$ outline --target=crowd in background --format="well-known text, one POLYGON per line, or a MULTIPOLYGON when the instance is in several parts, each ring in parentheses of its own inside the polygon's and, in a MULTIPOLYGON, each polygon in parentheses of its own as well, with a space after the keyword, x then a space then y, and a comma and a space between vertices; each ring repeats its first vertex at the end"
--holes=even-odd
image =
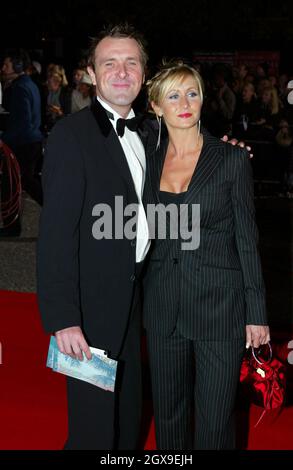
MULTIPOLYGON (((205 85, 205 96, 202 117, 203 124, 213 135, 221 137, 225 134, 238 138, 252 145, 255 154, 254 167, 256 177, 268 177, 280 182, 278 191, 291 198, 293 191, 293 110, 287 102, 289 73, 278 75, 270 70, 267 64, 259 64, 255 67, 249 67, 244 64, 234 67, 222 64, 208 65, 193 61, 192 65, 202 74, 205 85)), ((86 68, 86 61, 82 60, 67 73, 63 65, 55 63, 48 64, 32 61, 27 64, 25 72, 37 86, 40 96, 40 111, 41 131, 45 140, 55 123, 65 116, 78 111, 91 103, 95 92, 86 68)), ((8 64, 9 52, 2 57, 1 70, 2 100, 2 110, 10 112, 11 93, 16 75, 8 64)), ((149 106, 143 89, 134 106, 136 111, 146 112, 149 106)), ((1 119, 0 130, 5 127, 1 119)))

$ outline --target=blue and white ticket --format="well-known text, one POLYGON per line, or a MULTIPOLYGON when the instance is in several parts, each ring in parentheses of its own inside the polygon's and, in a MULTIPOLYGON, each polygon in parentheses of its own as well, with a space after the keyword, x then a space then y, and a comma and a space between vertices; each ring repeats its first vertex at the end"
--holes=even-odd
POLYGON ((115 360, 108 357, 107 356, 105 351, 95 348, 90 347, 92 354, 92 359, 88 360, 83 352, 83 361, 78 360, 60 352, 57 345, 56 339, 53 335, 51 337, 46 365, 54 371, 82 380, 108 391, 114 392, 117 367, 118 362, 115 360))

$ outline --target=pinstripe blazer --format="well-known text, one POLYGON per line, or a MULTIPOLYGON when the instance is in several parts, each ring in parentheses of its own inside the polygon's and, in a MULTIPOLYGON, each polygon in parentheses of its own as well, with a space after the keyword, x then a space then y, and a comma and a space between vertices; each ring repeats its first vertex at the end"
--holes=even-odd
MULTIPOLYGON (((184 200, 184 204, 200 204, 200 243, 198 248, 190 251, 181 249, 181 239, 153 240, 144 285, 144 327, 167 337, 176 327, 186 337, 192 339, 224 340, 245 337, 245 324, 267 324, 265 302, 265 291, 257 245, 258 235, 255 219, 251 165, 245 151, 213 137, 204 129, 203 148, 184 200)), ((144 198, 144 204, 156 204, 160 203, 159 186, 168 142, 166 138, 156 152, 150 144, 147 150, 147 171, 144 198)))

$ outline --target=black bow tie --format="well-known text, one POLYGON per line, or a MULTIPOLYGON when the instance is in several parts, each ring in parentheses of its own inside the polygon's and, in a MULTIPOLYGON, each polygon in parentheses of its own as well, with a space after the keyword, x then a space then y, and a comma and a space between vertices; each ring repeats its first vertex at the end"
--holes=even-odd
MULTIPOLYGON (((139 125, 143 117, 139 115, 132 118, 128 119, 119 118, 116 123, 116 130, 119 137, 123 137, 125 131, 125 127, 128 127, 128 129, 134 132, 137 131, 139 125)), ((107 115, 111 120, 115 120, 113 115, 110 111, 106 110, 107 115)))
POLYGON ((119 118, 117 121, 116 126, 116 128, 118 136, 123 137, 125 129, 125 125, 129 130, 134 132, 137 131, 141 118, 136 116, 135 117, 128 119, 119 118))

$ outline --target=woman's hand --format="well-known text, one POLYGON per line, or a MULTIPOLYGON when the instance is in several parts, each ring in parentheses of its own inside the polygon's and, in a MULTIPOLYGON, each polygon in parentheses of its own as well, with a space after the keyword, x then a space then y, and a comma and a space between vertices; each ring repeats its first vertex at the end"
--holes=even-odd
POLYGON ((54 105, 49 105, 49 107, 50 111, 58 115, 58 116, 62 116, 63 114, 63 112, 60 106, 54 105))
POLYGON ((260 345, 267 344, 270 340, 270 331, 268 326, 260 325, 246 325, 246 346, 247 350, 250 346, 252 346, 257 349, 260 345))

